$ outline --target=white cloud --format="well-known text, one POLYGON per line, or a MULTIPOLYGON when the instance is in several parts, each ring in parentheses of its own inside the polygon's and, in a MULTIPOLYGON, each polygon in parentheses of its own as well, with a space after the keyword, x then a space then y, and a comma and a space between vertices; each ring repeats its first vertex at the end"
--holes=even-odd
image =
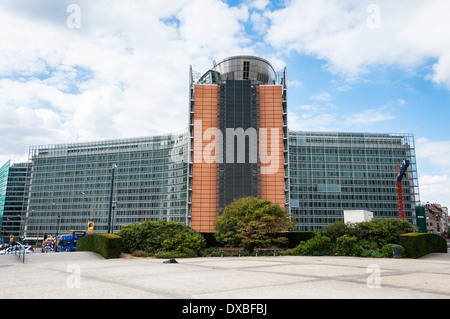
POLYGON ((347 117, 346 120, 347 123, 353 125, 361 126, 368 125, 375 123, 395 119, 393 118, 395 117, 390 114, 381 112, 381 111, 376 110, 372 109, 368 109, 357 113, 347 117))
MULTIPOLYGON (((292 112, 288 112, 288 121, 289 129, 295 131, 310 131, 314 132, 319 131, 337 131, 336 127, 333 126, 338 122, 336 118, 336 114, 332 113, 323 113, 319 114, 313 110, 308 110, 308 112, 304 112, 300 115, 292 112)), ((305 105, 301 107, 306 107, 305 105)))
POLYGON ((426 138, 418 138, 416 141, 416 153, 418 158, 425 158, 433 163, 443 167, 448 170, 450 165, 450 141, 431 141, 426 138))
POLYGON ((328 62, 328 66, 331 71, 345 75, 349 79, 354 79, 369 71, 371 66, 386 65, 402 66, 408 69, 421 64, 428 59, 435 59, 439 61, 435 65, 431 78, 435 83, 444 84, 450 87, 450 20, 447 15, 450 10, 450 2, 446 0, 432 0, 428 1, 412 0, 401 0, 397 1, 379 0, 374 4, 366 1, 346 0, 293 0, 288 2, 284 8, 265 14, 271 22, 265 39, 280 50, 294 51, 315 56, 328 62))
POLYGON ((181 9, 177 16, 180 21, 179 35, 189 49, 195 50, 198 55, 202 50, 204 54, 222 55, 226 55, 230 52, 240 51, 243 46, 250 42, 246 39, 244 26, 239 22, 246 21, 249 17, 248 8, 244 6, 229 8, 224 2, 213 0, 198 0, 191 1, 181 9))
POLYGON ((450 207, 450 167, 450 141, 431 141, 426 138, 418 138, 416 141, 416 155, 420 164, 419 168, 428 162, 435 166, 434 170, 422 176, 419 175, 419 185, 421 201, 426 202, 438 203, 444 206, 450 207))
POLYGON ((435 64, 433 66, 434 73, 431 75, 431 79, 436 83, 441 84, 445 86, 449 89, 450 89, 450 50, 440 56, 439 61, 435 64))
POLYGON ((419 182, 420 192, 421 201, 425 203, 427 202, 440 204, 446 207, 450 207, 449 188, 450 190, 450 176, 445 174, 443 175, 425 175, 419 178, 419 182))
POLYGON ((233 54, 253 54, 243 24, 251 17, 247 5, 232 7, 218 0, 137 1, 98 1, 80 0, 76 2, 81 9, 81 28, 69 29, 66 24, 68 1, 41 0, 30 3, 24 0, 4 0, 0 5, 0 134, 2 142, 0 161, 21 156, 26 159, 28 147, 34 145, 144 136, 168 133, 187 127, 188 81, 189 64, 202 73, 212 66, 212 60, 219 60, 233 54))
POLYGON ((329 93, 325 92, 323 93, 317 94, 310 97, 311 100, 323 102, 330 102, 331 100, 331 95, 329 93))
POLYGON ((250 8, 253 8, 259 10, 264 10, 270 3, 270 1, 268 0, 253 0, 249 5, 250 8))
POLYGON ((268 25, 268 19, 262 14, 258 12, 253 12, 251 15, 250 19, 252 23, 253 27, 254 30, 259 34, 263 34, 267 31, 268 25))

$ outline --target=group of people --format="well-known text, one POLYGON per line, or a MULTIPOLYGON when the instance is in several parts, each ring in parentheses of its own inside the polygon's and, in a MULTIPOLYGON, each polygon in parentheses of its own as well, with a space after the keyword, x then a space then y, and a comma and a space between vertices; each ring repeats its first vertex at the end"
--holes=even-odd
POLYGON ((42 253, 54 250, 56 242, 56 240, 55 236, 45 234, 44 237, 41 250, 42 253))

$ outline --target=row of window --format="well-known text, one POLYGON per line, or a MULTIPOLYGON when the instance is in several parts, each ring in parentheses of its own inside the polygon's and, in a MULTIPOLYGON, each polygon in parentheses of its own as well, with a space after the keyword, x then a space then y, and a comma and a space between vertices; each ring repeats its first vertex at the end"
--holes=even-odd
POLYGON ((372 164, 371 165, 351 163, 338 163, 312 162, 308 161, 300 162, 295 162, 291 160, 289 164, 292 171, 299 170, 315 169, 316 170, 330 170, 337 171, 341 170, 356 171, 364 171, 368 170, 375 171, 394 171, 394 165, 372 164))
POLYGON ((360 163, 366 163, 375 164, 382 163, 380 164, 389 163, 395 164, 402 163, 405 157, 369 157, 353 156, 355 157, 349 156, 328 156, 306 155, 308 156, 302 155, 297 155, 290 151, 289 158, 290 163, 301 162, 311 163, 314 162, 332 162, 339 163, 344 162, 351 163, 355 162, 360 163))
POLYGON ((304 154, 308 155, 317 154, 335 154, 344 155, 377 156, 384 156, 382 157, 391 156, 400 156, 398 157, 404 156, 406 150, 404 148, 398 149, 370 149, 348 148, 331 148, 309 147, 291 147, 290 151, 295 154, 304 154))

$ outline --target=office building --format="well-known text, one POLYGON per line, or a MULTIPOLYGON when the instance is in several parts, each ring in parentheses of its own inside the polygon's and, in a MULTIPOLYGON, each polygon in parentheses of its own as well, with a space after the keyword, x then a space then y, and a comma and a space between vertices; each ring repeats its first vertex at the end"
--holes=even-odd
POLYGON ((202 232, 213 232, 215 221, 219 212, 234 199, 250 196, 268 199, 284 208, 289 206, 289 194, 287 170, 288 147, 286 85, 286 71, 278 75, 268 61, 260 58, 247 56, 239 56, 226 59, 218 63, 196 81, 191 71, 190 92, 190 133, 192 137, 192 150, 189 165, 192 174, 189 178, 189 191, 191 200, 188 207, 192 228, 202 232))
POLYGON ((113 231, 118 231, 122 225, 150 220, 163 219, 186 223, 201 232, 213 232, 215 221, 225 206, 235 199, 246 196, 265 198, 291 212, 297 230, 314 230, 344 218, 344 210, 363 210, 372 212, 374 218, 398 217, 396 182, 396 167, 406 158, 411 164, 403 183, 406 218, 415 224, 415 207, 419 197, 414 138, 411 134, 385 134, 288 131, 286 69, 277 72, 267 60, 250 56, 236 56, 214 63, 211 69, 201 74, 190 69, 188 119, 187 128, 180 132, 160 136, 82 143, 36 146, 30 147, 24 196, 23 231, 26 238, 42 238, 44 233, 52 234, 74 229, 86 229, 89 220, 94 221, 94 232, 106 232, 110 226, 113 231))
POLYGON ((8 161, 0 169, 0 221, 1 237, 8 242, 11 235, 17 240, 23 233, 24 220, 23 219, 24 205, 25 185, 27 170, 27 163, 18 163, 10 166, 10 161, 8 161))
POLYGON ((4 234, 3 221, 4 210, 6 195, 8 177, 10 162, 8 161, 1 167, 0 168, 0 223, 1 237, 3 238, 4 234))

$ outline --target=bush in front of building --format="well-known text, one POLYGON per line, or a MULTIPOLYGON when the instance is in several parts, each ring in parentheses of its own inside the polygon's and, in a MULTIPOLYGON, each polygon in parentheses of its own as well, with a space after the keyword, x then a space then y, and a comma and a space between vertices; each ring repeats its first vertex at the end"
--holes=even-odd
POLYGON ((432 253, 447 253, 447 242, 444 237, 436 234, 430 233, 408 233, 400 235, 400 245, 404 247, 406 251, 406 256, 409 258, 419 258, 427 254, 432 253))
POLYGON ((76 246, 76 251, 91 251, 99 254, 107 259, 112 258, 119 258, 121 254, 122 250, 122 239, 120 236, 112 234, 91 234, 79 239, 76 246))
POLYGON ((224 210, 221 216, 218 217, 215 223, 215 227, 216 231, 215 236, 218 243, 224 247, 243 247, 250 251, 257 247, 286 246, 289 242, 286 236, 282 236, 282 233, 293 228, 293 224, 290 217, 289 213, 278 205, 274 205, 268 199, 260 199, 253 197, 244 197, 236 200, 228 205, 224 210))
POLYGON ((384 253, 387 258, 387 253, 389 248, 392 256, 392 245, 397 245, 399 244, 401 234, 407 233, 414 230, 414 226, 408 221, 396 219, 375 219, 367 222, 355 223, 346 223, 339 221, 324 227, 314 232, 314 237, 302 242, 296 247, 288 251, 288 254, 298 255, 334 255, 362 257, 383 257, 383 251, 383 247, 389 244, 391 246, 384 248, 384 253))
POLYGON ((172 252, 173 255, 177 254, 178 257, 182 255, 189 257, 194 254, 199 255, 206 244, 206 242, 202 235, 193 230, 191 227, 185 224, 172 221, 161 220, 153 221, 148 220, 141 223, 127 225, 123 226, 119 234, 122 238, 123 242, 123 251, 127 253, 132 253, 135 251, 142 251, 148 254, 154 254, 156 258, 160 252, 172 252))
POLYGON ((360 245, 356 236, 350 236, 346 234, 346 235, 341 236, 336 239, 336 254, 342 256, 350 256, 357 257, 361 256, 364 250, 364 248, 360 245))
POLYGON ((374 218, 367 222, 355 223, 353 227, 359 240, 363 240, 365 239, 376 243, 379 248, 381 248, 387 244, 399 244, 399 236, 403 234, 412 232, 416 229, 409 221, 392 218, 386 218, 382 219, 374 218))
POLYGON ((339 221, 324 227, 317 231, 330 238, 335 244, 338 237, 346 235, 356 237, 358 241, 364 248, 374 250, 376 249, 381 250, 382 247, 387 244, 399 244, 399 236, 402 234, 409 233, 414 231, 414 227, 409 221, 391 218, 382 219, 374 218, 371 220, 366 222, 354 223, 346 223, 339 221))
POLYGON ((298 246, 288 251, 287 254, 292 255, 298 255, 319 256, 323 256, 334 255, 335 249, 335 245, 330 238, 319 233, 316 233, 316 235, 306 241, 301 242, 298 246))

